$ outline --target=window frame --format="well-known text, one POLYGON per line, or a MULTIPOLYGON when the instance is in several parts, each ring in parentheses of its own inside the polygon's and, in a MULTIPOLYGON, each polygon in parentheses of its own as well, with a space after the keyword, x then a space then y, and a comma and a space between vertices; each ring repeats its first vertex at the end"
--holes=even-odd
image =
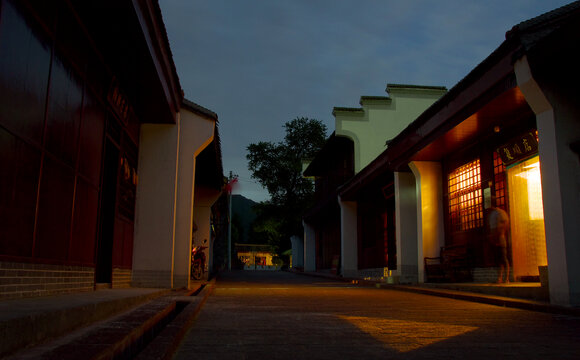
POLYGON ((478 156, 477 158, 464 162, 460 165, 446 172, 446 187, 448 200, 446 212, 448 217, 448 223, 449 229, 453 232, 474 230, 484 227, 484 215, 483 192, 481 180, 482 176, 482 170, 481 161, 478 156))

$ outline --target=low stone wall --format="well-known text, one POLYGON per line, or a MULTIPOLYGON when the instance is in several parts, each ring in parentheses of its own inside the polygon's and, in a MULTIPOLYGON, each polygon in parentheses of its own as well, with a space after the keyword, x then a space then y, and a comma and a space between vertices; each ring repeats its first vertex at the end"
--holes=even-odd
POLYGON ((7 299, 27 297, 43 296, 84 291, 92 291, 94 288, 94 268, 90 267, 57 265, 37 264, 10 262, 0 262, 0 299, 7 299))
POLYGON ((112 278, 112 288, 126 288, 131 287, 131 283, 132 273, 131 269, 123 269, 115 268, 113 269, 112 278))

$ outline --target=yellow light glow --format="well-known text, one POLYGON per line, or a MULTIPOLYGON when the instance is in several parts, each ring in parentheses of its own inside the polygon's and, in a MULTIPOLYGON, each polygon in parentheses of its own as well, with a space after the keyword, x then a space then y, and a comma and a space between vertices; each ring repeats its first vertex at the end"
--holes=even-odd
POLYGON ((466 230, 480 226, 483 218, 481 204, 482 200, 481 193, 481 184, 480 161, 477 159, 458 168, 449 174, 448 178, 449 184, 449 196, 450 214, 458 219, 458 229, 462 230, 466 230))
POLYGON ((462 335, 471 331, 478 329, 477 327, 438 323, 422 322, 381 318, 350 316, 340 316, 338 317, 352 324, 362 331, 368 334, 385 345, 390 347, 401 353, 412 351, 456 336, 462 335))
POLYGON ((547 257, 543 210, 541 177, 539 157, 537 156, 507 169, 507 174, 509 194, 510 226, 513 274, 515 278, 522 276, 535 276, 539 275, 538 266, 547 265, 547 257))
POLYGON ((523 171, 515 175, 526 180, 527 186, 528 207, 530 220, 544 220, 543 209, 541 177, 539 162, 523 165, 523 171))

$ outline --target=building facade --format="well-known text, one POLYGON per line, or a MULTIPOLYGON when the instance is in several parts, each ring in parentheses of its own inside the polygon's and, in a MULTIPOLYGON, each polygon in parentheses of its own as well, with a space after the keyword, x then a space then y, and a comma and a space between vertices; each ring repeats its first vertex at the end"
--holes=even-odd
MULTIPOLYGON (((172 133, 188 115, 180 114, 183 97, 168 42, 158 3, 154 1, 63 1, 1 0, 0 6, 0 268, 4 274, 0 288, 0 297, 7 298, 89 290, 100 287, 125 287, 139 281, 142 259, 138 255, 143 244, 144 209, 138 204, 147 200, 147 184, 151 182, 147 167, 151 160, 147 154, 153 149, 162 147, 165 134, 151 135, 151 129, 156 127, 172 133)), ((165 165, 176 164, 178 152, 176 148, 165 165)), ((165 189, 155 189, 156 196, 166 196, 165 189)), ((189 235, 184 251, 191 248, 191 239, 189 235)), ((209 116, 212 127, 210 133, 215 129, 215 119, 209 116)), ((173 238, 161 237, 156 241, 167 242, 173 238)), ((202 143, 216 137, 212 132, 202 143)))
POLYGON ((426 258, 440 257, 455 271, 452 280, 473 281, 491 281, 497 279, 496 245, 492 241, 488 224, 489 214, 496 208, 503 209, 509 215, 508 253, 511 281, 539 281, 547 270, 546 282, 551 303, 568 306, 580 304, 580 268, 575 260, 580 254, 577 214, 580 210, 579 109, 575 100, 579 94, 575 84, 578 77, 576 52, 579 32, 580 3, 576 2, 515 26, 506 34, 506 40, 478 66, 436 103, 424 112, 389 143, 387 150, 341 189, 341 196, 372 189, 374 180, 393 172, 396 214, 397 280, 404 282, 423 282, 429 279, 426 258))
POLYGON ((385 267, 395 267, 396 251, 393 240, 394 199, 387 188, 393 179, 382 179, 383 183, 378 190, 358 194, 352 198, 339 196, 341 187, 350 180, 384 151, 386 143, 392 139, 424 110, 444 94, 447 89, 439 87, 388 84, 386 90, 390 96, 363 96, 360 100, 361 108, 334 108, 333 113, 335 117, 335 132, 330 136, 325 145, 304 171, 304 176, 315 178, 315 198, 317 205, 308 212, 304 218, 305 233, 304 248, 305 246, 304 267, 306 271, 311 271, 336 267, 340 268, 340 273, 346 276, 356 276, 380 272, 382 277, 385 267))
POLYGON ((212 250, 214 245, 211 227, 212 207, 219 197, 224 184, 220 145, 216 114, 188 100, 184 100, 176 124, 144 124, 141 131, 140 178, 136 208, 138 223, 135 227, 135 240, 133 260, 133 285, 143 287, 178 288, 190 286, 191 251, 193 246, 206 246, 206 260, 205 268, 206 272, 211 268, 212 250))

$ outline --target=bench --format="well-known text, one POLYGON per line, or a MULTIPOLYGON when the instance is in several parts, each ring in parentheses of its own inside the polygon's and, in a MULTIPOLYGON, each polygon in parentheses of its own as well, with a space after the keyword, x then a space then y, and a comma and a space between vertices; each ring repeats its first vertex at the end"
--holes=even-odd
POLYGON ((424 257, 424 266, 426 277, 425 282, 454 282, 471 281, 471 271, 469 258, 467 248, 465 245, 455 245, 451 246, 441 247, 440 253, 440 257, 424 257))

